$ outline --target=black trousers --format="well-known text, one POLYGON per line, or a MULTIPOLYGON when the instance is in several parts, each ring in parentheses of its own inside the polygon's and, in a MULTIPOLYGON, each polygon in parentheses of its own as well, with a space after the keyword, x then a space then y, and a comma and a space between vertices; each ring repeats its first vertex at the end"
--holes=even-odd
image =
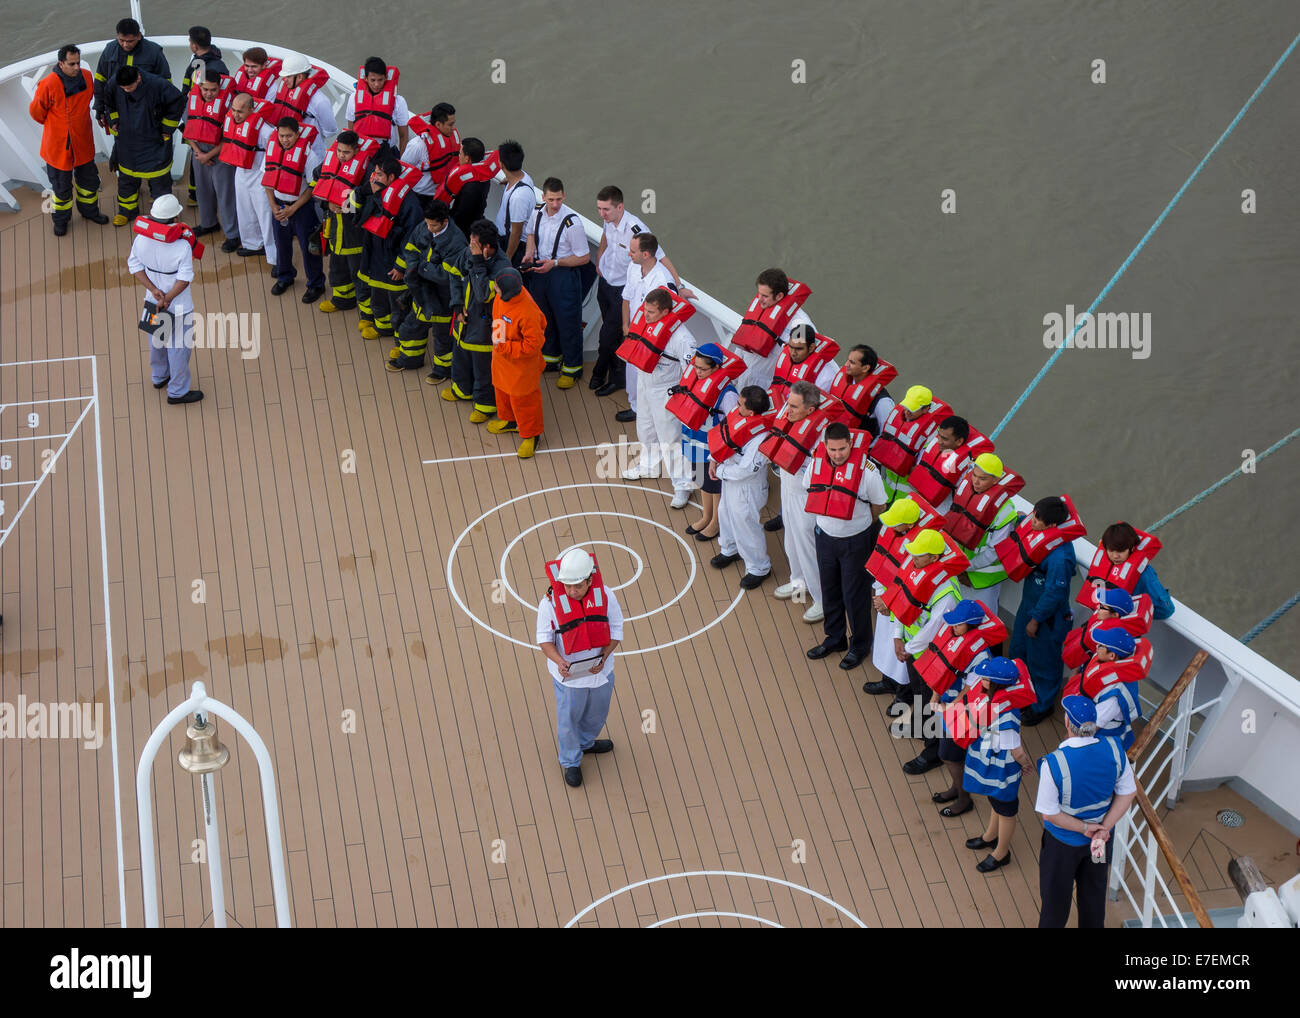
POLYGON ((872 589, 870 579, 865 571, 865 563, 874 545, 880 525, 873 523, 870 527, 858 534, 842 538, 830 536, 819 527, 815 528, 815 544, 823 598, 825 639, 827 643, 836 643, 846 638, 846 622, 852 633, 848 649, 866 659, 870 656, 872 644, 872 589))
POLYGON ((100 188, 100 175, 93 159, 70 170, 60 170, 45 164, 53 193, 53 210, 52 221, 54 225, 67 224, 70 220, 74 205, 83 217, 93 216, 99 212, 98 195, 100 188))
POLYGON ((597 358, 593 371, 593 378, 603 378, 621 387, 626 385, 625 362, 615 353, 623 340, 622 307, 622 288, 607 283, 602 276, 598 281, 597 299, 602 318, 597 358))
POLYGON ((1092 862, 1090 845, 1074 846, 1065 844, 1044 828, 1040 854, 1040 889, 1041 907, 1039 928, 1064 928, 1069 918, 1072 894, 1077 890, 1079 914, 1078 928, 1103 928, 1108 877, 1114 842, 1113 835, 1106 843, 1106 861, 1105 865, 1092 862))

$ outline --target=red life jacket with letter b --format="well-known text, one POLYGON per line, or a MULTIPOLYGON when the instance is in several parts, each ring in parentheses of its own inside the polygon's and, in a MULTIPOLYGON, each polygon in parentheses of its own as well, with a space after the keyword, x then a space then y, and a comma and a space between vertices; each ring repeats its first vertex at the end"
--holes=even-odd
POLYGON ((899 568, 908 561, 909 555, 902 546, 923 529, 938 529, 936 522, 938 512, 920 497, 914 493, 907 496, 918 505, 920 512, 918 522, 902 532, 892 527, 881 527, 876 544, 866 563, 866 570, 874 580, 887 588, 897 577, 899 568))
POLYGON ((336 139, 327 149, 313 193, 314 199, 330 202, 342 206, 345 202, 349 192, 360 186, 365 178, 370 159, 378 150, 380 144, 372 139, 361 139, 356 156, 344 163, 338 155, 336 139))
POLYGON ((743 451, 746 445, 757 436, 762 434, 770 428, 774 419, 772 413, 754 414, 747 417, 741 415, 739 406, 727 414, 719 424, 708 432, 709 455, 715 462, 720 463, 743 451))
POLYGON ((217 96, 210 104, 203 99, 200 83, 196 82, 191 89, 187 103, 187 114, 183 134, 183 140, 214 145, 222 140, 223 127, 227 112, 235 94, 232 77, 222 74, 217 96))
POLYGON ((964 547, 972 551, 977 547, 1005 502, 1025 486, 1024 478, 1007 470, 983 493, 977 493, 971 483, 969 467, 959 480, 953 493, 953 501, 942 526, 964 547))
POLYGON ((815 383, 820 370, 840 352, 840 345, 833 340, 818 334, 815 339, 815 345, 802 362, 794 364, 788 349, 783 350, 778 360, 769 394, 773 405, 778 407, 784 404, 791 387, 800 380, 805 380, 815 383))
POLYGON ((926 441, 937 429, 939 421, 951 415, 951 408, 936 397, 925 412, 910 422, 904 419, 904 409, 900 403, 894 407, 871 448, 871 458, 880 466, 901 477, 907 477, 915 466, 917 458, 926 441))
POLYGON ((959 480, 978 456, 995 450, 993 443, 972 427, 967 441, 951 451, 939 447, 937 437, 933 437, 933 445, 923 450, 908 479, 913 490, 918 491, 932 503, 936 505, 952 494, 959 480))
POLYGON ((420 137, 426 147, 428 166, 427 172, 433 181, 441 181, 445 179, 448 170, 454 166, 460 152, 461 140, 458 132, 454 127, 451 136, 443 135, 432 122, 432 111, 421 115, 412 115, 407 125, 411 131, 420 137))
POLYGON ((1145 678, 1149 673, 1153 657, 1153 648, 1147 639, 1139 639, 1134 652, 1130 657, 1114 661, 1100 662, 1094 657, 1082 670, 1071 677, 1066 683, 1064 695, 1084 695, 1095 701, 1105 689, 1117 683, 1136 683, 1145 678))
MULTIPOLYGON (((1154 608, 1152 599, 1144 594, 1133 598, 1134 610, 1130 615, 1118 618, 1098 619, 1095 615, 1089 618, 1083 626, 1071 630, 1064 641, 1062 659, 1068 669, 1079 669, 1090 659, 1097 649, 1093 636, 1095 629, 1101 626, 1122 628, 1137 639, 1149 632, 1154 618, 1154 608)), ((1096 589, 1086 584, 1083 593, 1089 596, 1089 600, 1083 602, 1095 611, 1096 603, 1092 595, 1096 589)))
POLYGON ((389 66, 386 70, 386 82, 377 95, 371 92, 367 83, 364 67, 359 68, 358 85, 354 94, 354 119, 353 130, 362 138, 369 138, 379 142, 388 143, 392 135, 393 119, 400 73, 397 68, 389 66))
POLYGON ((387 237, 391 231, 397 216, 407 195, 420 178, 420 170, 402 162, 403 169, 400 175, 384 189, 380 196, 380 210, 369 217, 361 224, 363 228, 382 239, 387 237))
POLYGON ((787 294, 767 309, 762 308, 760 298, 756 295, 743 316, 741 325, 732 337, 732 343, 735 347, 766 357, 787 328, 793 315, 800 308, 812 292, 802 283, 789 278, 787 294))
POLYGON ((1138 544, 1123 563, 1114 566, 1105 549, 1099 545, 1090 564, 1084 583, 1076 600, 1081 604, 1088 605, 1098 584, 1106 588, 1118 587, 1131 594, 1135 588, 1148 564, 1162 548, 1162 542, 1155 536, 1135 528, 1138 538, 1138 544))
POLYGON ((317 130, 309 125, 304 125, 296 142, 287 151, 281 147, 277 134, 273 134, 267 145, 265 168, 261 184, 286 195, 300 196, 305 185, 304 175, 307 158, 317 130))
POLYGON ((850 431, 851 447, 848 459, 838 467, 831 462, 824 441, 817 447, 811 469, 809 493, 805 507, 806 512, 842 520, 850 520, 858 502, 863 476, 875 470, 866 453, 872 437, 866 431, 850 431))
POLYGON ((306 115, 307 109, 313 97, 330 80, 328 72, 313 64, 308 77, 292 89, 286 89, 282 83, 276 99, 277 110, 272 123, 277 123, 283 116, 291 115, 302 122, 306 115))
POLYGON ((162 242, 169 243, 183 239, 190 245, 194 257, 201 259, 204 252, 204 245, 199 241, 190 227, 183 223, 175 222, 167 224, 159 223, 143 215, 138 215, 133 221, 133 229, 136 234, 162 242))
POLYGON ((946 534, 942 534, 945 542, 945 552, 937 559, 925 567, 916 567, 909 562, 901 566, 895 579, 886 589, 882 597, 886 606, 896 619, 905 626, 913 625, 928 606, 935 592, 944 582, 966 570, 969 562, 964 550, 946 534))
POLYGON ((561 636, 564 651, 569 654, 601 649, 612 641, 608 615, 609 594, 603 583, 598 569, 593 573, 587 594, 579 601, 569 598, 562 583, 558 580, 559 560, 546 562, 547 575, 550 582, 550 595, 557 619, 557 630, 561 636))
POLYGON ((1000 561, 1010 580, 1021 581, 1057 547, 1066 541, 1071 541, 1086 535, 1086 528, 1078 516, 1072 501, 1068 495, 1063 495, 1069 516, 1066 522, 1059 527, 1050 527, 1040 531, 1032 530, 1032 516, 1025 516, 1011 533, 994 547, 1000 561))
POLYGON ((692 363, 688 365, 679 384, 685 391, 674 393, 666 402, 666 409, 676 417, 689 429, 698 431, 702 427, 717 404, 723 390, 744 372, 746 365, 742 359, 729 351, 724 351, 724 362, 705 378, 700 378, 692 363))
POLYGON ((1008 686, 993 686, 991 695, 983 691, 982 683, 965 688, 960 696, 943 710, 944 727, 953 742, 962 748, 969 748, 994 721, 1002 710, 1022 709, 1036 702, 1036 696, 1027 667, 1019 658, 1012 658, 1019 673, 1018 681, 1008 686))
POLYGON ((845 421, 847 415, 839 402, 827 397, 819 407, 799 422, 790 422, 784 407, 774 420, 770 433, 760 448, 760 452, 779 468, 791 474, 797 473, 802 467, 806 459, 817 447, 827 426, 832 423, 845 421))
POLYGON ((655 370, 671 337, 682 324, 694 315, 696 309, 691 304, 668 291, 672 297, 673 302, 669 311, 652 325, 646 325, 643 302, 629 322, 629 333, 617 349, 618 356, 640 370, 649 373, 655 370))
POLYGON ((249 94, 256 101, 260 102, 264 100, 272 84, 278 80, 278 73, 282 66, 282 60, 278 58, 269 58, 266 64, 256 77, 250 78, 243 64, 238 68, 233 77, 235 91, 249 94))
POLYGON ((494 178, 501 170, 497 149, 487 153, 482 162, 453 167, 447 174, 435 193, 434 198, 449 205, 467 183, 488 181, 494 178))
POLYGON ((223 143, 221 151, 218 157, 219 161, 244 169, 252 168, 257 158, 259 137, 268 107, 267 103, 255 103, 254 108, 242 123, 235 124, 231 111, 226 112, 222 129, 223 143))
POLYGON ((988 618, 982 623, 969 629, 962 636, 954 635, 952 626, 944 623, 926 650, 916 660, 915 667, 930 688, 942 696, 959 676, 966 672, 974 658, 982 652, 999 646, 1009 634, 1005 625, 999 618, 988 618))
POLYGON ((878 429, 871 415, 877 401, 885 391, 885 387, 897 377, 897 368, 885 361, 879 360, 874 370, 858 381, 854 381, 841 366, 831 385, 830 393, 842 401, 851 418, 850 426, 857 429, 872 431, 873 436, 878 429))

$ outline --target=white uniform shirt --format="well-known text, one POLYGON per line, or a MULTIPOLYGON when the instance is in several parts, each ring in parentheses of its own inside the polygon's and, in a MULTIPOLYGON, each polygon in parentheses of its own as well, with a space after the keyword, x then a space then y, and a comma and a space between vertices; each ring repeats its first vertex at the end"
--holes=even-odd
MULTIPOLYGON (((409 107, 405 99, 399 94, 395 94, 394 99, 389 144, 394 148, 398 147, 399 139, 398 127, 406 126, 410 119, 409 107)), ((347 101, 345 116, 345 121, 352 122, 356 121, 356 93, 354 88, 347 101)), ((407 162, 405 151, 402 157, 402 161, 407 162)))
POLYGON ((875 408, 871 413, 872 419, 876 422, 878 429, 878 433, 883 431, 886 420, 895 406, 895 401, 890 397, 886 395, 882 395, 877 402, 875 408))
POLYGON ((672 292, 671 287, 675 285, 671 275, 659 260, 643 277, 641 267, 629 261, 626 282, 623 289, 622 299, 628 302, 629 320, 639 310, 647 294, 652 290, 658 288, 667 288, 672 292))
POLYGON ((323 91, 317 91, 309 102, 302 122, 316 127, 317 133, 312 145, 312 152, 316 155, 318 163, 323 160, 328 143, 339 130, 331 104, 323 91))
POLYGON ((715 471, 719 479, 732 484, 745 483, 766 483, 765 471, 769 464, 769 459, 758 450, 766 436, 764 432, 754 437, 745 445, 740 453, 736 453, 724 461, 715 465, 715 471))
MULTIPOLYGON (((571 655, 564 650, 561 634, 556 631, 558 624, 554 606, 548 593, 539 603, 536 639, 537 644, 554 643, 565 661, 594 657, 594 651, 584 651, 571 655)), ((610 656, 601 672, 595 675, 576 677, 567 681, 561 679, 558 666, 548 658, 547 663, 549 672, 554 680, 570 688, 594 688, 609 682, 613 674, 613 655, 610 656)), ((612 641, 621 641, 623 637, 623 615, 614 591, 606 587, 608 598, 607 613, 612 641)))
POLYGON ((910 655, 917 655, 923 652, 933 640, 943 624, 943 615, 955 608, 958 599, 949 591, 937 601, 931 610, 928 621, 918 630, 911 640, 908 640, 902 622, 894 621, 894 638, 905 641, 905 651, 910 655))
MULTIPOLYGON (((1037 813, 1044 816, 1052 816, 1061 812, 1060 794, 1050 769, 1045 766, 1039 766, 1039 784, 1034 808, 1037 813)), ((1123 771, 1118 780, 1114 791, 1115 795, 1127 795, 1136 792, 1136 783, 1131 763, 1125 758, 1123 771)), ((1098 742, 1097 737, 1071 737, 1060 743, 1059 748, 1077 748, 1098 742)))
MULTIPOLYGON (((435 181, 428 171, 430 166, 429 149, 423 136, 419 134, 413 134, 400 156, 402 162, 421 170, 421 178, 412 188, 415 193, 423 195, 434 195, 443 180, 435 181)), ((451 161, 438 174, 445 180, 446 174, 457 167, 456 161, 451 161)), ((439 134, 435 126, 432 133, 439 134)))
POLYGON ((554 250, 556 259, 587 254, 590 250, 581 218, 565 204, 561 204, 560 209, 553 215, 549 215, 546 209, 535 210, 526 221, 522 237, 524 241, 535 233, 534 257, 539 262, 550 259, 554 250), (561 231, 565 218, 570 215, 574 216, 568 226, 561 231))
MULTIPOLYGON (((133 274, 143 269, 151 282, 164 293, 169 292, 178 280, 193 282, 194 276, 192 250, 187 242, 181 238, 168 244, 149 237, 136 235, 128 257, 128 271, 133 274)), ((188 287, 172 301, 167 310, 177 314, 193 312, 192 287, 188 287)), ((141 300, 153 300, 152 296, 146 292, 141 300)))
POLYGON ((656 394, 656 398, 662 397, 663 404, 667 401, 667 389, 679 383, 688 366, 696 348, 700 345, 685 323, 682 323, 670 337, 654 370, 650 374, 641 373, 656 394))
MULTIPOLYGON (((313 145, 308 151, 304 162, 303 181, 303 187, 307 188, 312 179, 315 169, 323 163, 323 155, 318 153, 313 145)), ((291 204, 296 201, 301 195, 292 195, 277 190, 273 192, 278 200, 291 204)))
MULTIPOLYGON (((882 513, 888 502, 881 475, 874 465, 868 462, 866 475, 861 479, 851 518, 843 520, 824 515, 814 514, 816 525, 829 536, 839 538, 854 536, 868 529, 874 523, 870 505, 880 506, 882 513)), ((808 491, 811 486, 811 467, 801 475, 803 488, 808 491)), ((810 465, 815 457, 811 456, 807 458, 810 465)))
POLYGON ((498 203, 493 218, 499 234, 508 239, 509 235, 508 224, 525 223, 533 216, 537 198, 532 179, 526 171, 521 180, 512 184, 504 184, 493 181, 489 193, 489 208, 494 200, 498 203))
MULTIPOLYGON (((598 269, 601 276, 609 285, 621 287, 625 284, 630 263, 629 252, 630 239, 639 234, 651 232, 638 217, 625 210, 617 225, 606 221, 603 225, 605 248, 598 264, 598 269)), ((661 244, 656 255, 661 260, 667 256, 661 244)))

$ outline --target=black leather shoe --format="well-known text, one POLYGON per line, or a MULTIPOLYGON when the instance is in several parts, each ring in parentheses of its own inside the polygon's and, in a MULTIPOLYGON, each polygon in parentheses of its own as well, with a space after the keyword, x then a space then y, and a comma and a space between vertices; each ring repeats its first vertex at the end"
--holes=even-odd
POLYGON ((90 222, 99 225, 105 225, 110 221, 109 217, 97 208, 93 214, 83 214, 83 217, 90 222))
POLYGON ((582 783, 582 774, 579 766, 569 767, 564 769, 564 781, 571 787, 579 787, 582 783))
POLYGON ((265 254, 264 248, 249 248, 240 246, 235 253, 241 257, 246 257, 261 256, 265 254))
POLYGON ((1032 727, 1041 723, 1051 716, 1054 706, 1042 711, 1037 711, 1032 708, 1023 710, 1021 714, 1021 727, 1032 727))
POLYGON ((589 389, 594 390, 600 389, 605 385, 607 380, 605 376, 598 376, 594 375, 589 381, 589 389))
POLYGON ((764 530, 768 532, 776 532, 783 529, 783 521, 782 516, 778 514, 764 524, 764 530))
POLYGON ((706 534, 702 531, 697 531, 693 538, 698 542, 706 543, 715 540, 719 537, 719 534, 709 535, 706 534))
POLYGON ((600 387, 596 392, 596 396, 603 397, 611 395, 619 390, 621 386, 614 382, 610 382, 600 387))
POLYGON ((830 655, 832 653, 847 650, 847 641, 841 641, 834 644, 821 643, 807 651, 807 656, 809 659, 818 660, 830 655))
POLYGON ((979 851, 996 847, 997 839, 990 841, 986 841, 982 836, 978 836, 965 840, 965 847, 970 850, 979 851))
POLYGON ((53 234, 56 236, 65 236, 68 232, 68 223, 58 223, 53 226, 53 234))
POLYGON ((1008 864, 1010 860, 1010 851, 1002 860, 997 860, 990 854, 976 866, 977 871, 984 873, 990 873, 1008 864))
POLYGON ((592 754, 601 754, 611 752, 614 747, 612 740, 606 739, 599 739, 594 741, 593 745, 582 752, 592 754))
POLYGON ((270 291, 273 296, 280 296, 291 288, 292 283, 277 281, 273 286, 270 291))
POLYGON ((896 692, 898 688, 898 684, 886 679, 874 681, 869 681, 863 684, 863 692, 872 695, 881 695, 896 692))
POLYGON ((722 569, 740 560, 741 557, 738 553, 729 555, 720 553, 710 560, 710 564, 715 568, 722 569))
POLYGON ((923 774, 942 765, 942 760, 940 760, 935 749, 933 756, 924 751, 912 760, 906 762, 903 766, 904 773, 911 775, 923 774))
POLYGON ((740 583, 741 588, 745 590, 751 590, 759 587, 770 577, 770 573, 759 576, 754 574, 746 573, 742 578, 740 583))
POLYGON ((302 303, 307 304, 313 304, 324 295, 324 288, 309 288, 305 293, 301 299, 302 303))
POLYGON ((170 381, 170 375, 161 380, 157 382, 152 382, 153 386, 156 390, 164 388, 170 381))
POLYGON ((634 422, 637 418, 636 412, 630 409, 620 411, 615 414, 615 420, 620 423, 627 423, 634 422))
POLYGON ((221 246, 221 250, 226 253, 236 252, 240 247, 240 241, 238 237, 228 238, 221 246))
POLYGON ((852 651, 845 655, 839 664, 840 668, 847 671, 857 667, 862 663, 861 655, 852 651))
POLYGON ((167 401, 169 405, 185 404, 198 402, 204 398, 203 392, 199 390, 191 390, 180 397, 168 397, 167 401))
POLYGON ((215 224, 208 226, 200 226, 194 229, 194 236, 199 237, 204 236, 216 232, 220 229, 219 225, 215 224))

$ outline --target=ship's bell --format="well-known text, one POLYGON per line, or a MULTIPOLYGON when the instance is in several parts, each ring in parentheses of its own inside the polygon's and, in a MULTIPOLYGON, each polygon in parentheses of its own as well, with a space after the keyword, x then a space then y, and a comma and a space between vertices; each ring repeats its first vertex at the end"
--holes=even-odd
POLYGON ((217 736, 215 724, 205 718, 190 724, 187 728, 187 747, 179 752, 178 760, 182 768, 193 774, 203 774, 215 772, 226 765, 230 757, 229 750, 221 744, 217 736))

